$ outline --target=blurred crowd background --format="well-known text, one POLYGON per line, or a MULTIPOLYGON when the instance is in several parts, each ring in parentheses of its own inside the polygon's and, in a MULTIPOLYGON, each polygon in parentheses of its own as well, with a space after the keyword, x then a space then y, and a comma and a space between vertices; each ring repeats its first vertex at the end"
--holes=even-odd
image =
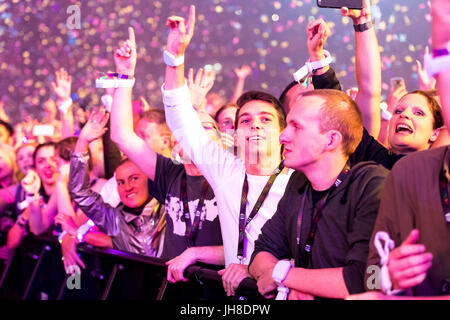
MULTIPOLYGON (((351 21, 342 17, 338 9, 319 8, 314 0, 213 0, 203 1, 93 0, 74 1, 68 0, 1 0, 0 5, 0 98, 5 104, 5 109, 13 124, 30 114, 40 120, 44 115, 43 103, 52 96, 51 83, 54 79, 54 72, 63 66, 73 78, 72 99, 84 108, 97 105, 104 90, 95 88, 95 80, 105 72, 114 70, 113 50, 118 47, 120 39, 127 39, 127 26, 133 26, 136 32, 138 51, 137 81, 134 90, 135 98, 142 96, 154 107, 162 107, 160 87, 163 81, 164 69, 162 53, 167 37, 166 18, 173 14, 186 16, 190 4, 195 4, 197 9, 197 31, 188 50, 188 67, 213 69, 217 72, 216 81, 212 91, 224 97, 231 97, 236 81, 235 68, 248 64, 252 69, 252 74, 246 79, 245 90, 263 90, 278 96, 282 90, 292 79, 292 73, 302 66, 308 57, 306 46, 306 24, 314 18, 323 18, 328 22, 332 32, 325 47, 336 59, 333 66, 345 90, 356 85, 354 66, 354 33, 351 21), (69 29, 67 23, 72 14, 66 11, 72 5, 78 6, 80 14, 80 29, 69 29)), ((430 42, 430 9, 428 0, 399 0, 385 1, 373 0, 372 11, 376 25, 382 60, 383 97, 388 95, 391 77, 405 77, 407 89, 419 87, 416 71, 416 59, 423 60, 424 45, 430 42)))

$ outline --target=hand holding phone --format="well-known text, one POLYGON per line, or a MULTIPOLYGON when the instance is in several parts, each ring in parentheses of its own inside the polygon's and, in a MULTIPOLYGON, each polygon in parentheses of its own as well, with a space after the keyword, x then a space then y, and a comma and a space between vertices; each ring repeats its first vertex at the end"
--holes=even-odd
POLYGON ((346 7, 349 9, 357 9, 361 10, 363 7, 363 0, 317 0, 317 4, 319 7, 328 8, 339 8, 346 7))
POLYGON ((391 87, 392 91, 394 91, 400 87, 404 87, 405 89, 405 82, 404 78, 400 77, 394 77, 390 79, 391 83, 391 87))

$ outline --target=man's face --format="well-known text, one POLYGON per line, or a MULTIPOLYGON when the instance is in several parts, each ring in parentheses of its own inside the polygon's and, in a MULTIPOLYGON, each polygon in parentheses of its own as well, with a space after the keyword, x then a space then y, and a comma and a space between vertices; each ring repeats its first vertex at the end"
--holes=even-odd
POLYGON ((245 153, 240 155, 247 161, 254 161, 256 162, 259 157, 265 155, 269 156, 275 153, 279 155, 281 146, 278 141, 281 130, 280 127, 278 115, 273 105, 267 102, 256 100, 252 100, 243 105, 239 111, 239 118, 236 132, 238 145, 241 147, 241 152, 245 153))
POLYGON ((57 163, 57 157, 55 153, 55 149, 54 146, 44 146, 39 149, 36 155, 35 164, 35 169, 41 180, 43 184, 52 185, 56 182, 57 174, 58 176, 57 163))
POLYGON ((284 163, 287 167, 303 171, 319 160, 324 153, 328 142, 327 133, 320 133, 320 119, 319 117, 320 107, 324 101, 321 97, 309 96, 307 97, 302 97, 293 104, 292 108, 287 117, 287 126, 282 133, 280 137, 280 141, 284 146, 284 163))
POLYGON ((140 207, 145 203, 149 196, 147 181, 147 177, 145 175, 135 164, 130 161, 128 161, 120 165, 116 170, 116 179, 118 187, 118 192, 122 203, 126 206, 132 208, 140 207))
POLYGON ((164 137, 160 134, 159 125, 144 118, 138 122, 136 130, 136 134, 142 139, 157 153, 162 154, 167 147, 164 143, 164 137))
POLYGON ((304 88, 302 84, 296 84, 287 92, 285 97, 284 106, 287 115, 295 102, 300 96, 306 92, 313 90, 314 90, 314 87, 311 83, 307 88, 304 88))

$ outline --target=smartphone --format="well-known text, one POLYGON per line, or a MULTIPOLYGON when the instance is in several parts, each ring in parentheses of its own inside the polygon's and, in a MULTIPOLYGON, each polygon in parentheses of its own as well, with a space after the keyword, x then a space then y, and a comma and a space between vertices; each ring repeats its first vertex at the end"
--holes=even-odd
POLYGON ((54 133, 54 127, 51 125, 35 125, 33 128, 33 135, 36 136, 52 136, 54 133))
POLYGON ((317 0, 317 4, 319 7, 328 8, 339 8, 346 7, 350 9, 357 9, 361 10, 363 7, 363 0, 317 0))
POLYGON ((406 88, 405 83, 405 81, 403 77, 394 77, 390 79, 392 91, 394 91, 398 88, 402 86, 406 88))

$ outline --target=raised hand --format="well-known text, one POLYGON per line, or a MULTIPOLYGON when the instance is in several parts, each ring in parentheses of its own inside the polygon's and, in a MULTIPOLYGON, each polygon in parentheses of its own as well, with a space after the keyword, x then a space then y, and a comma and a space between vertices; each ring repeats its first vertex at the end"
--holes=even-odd
POLYGON ((170 32, 168 37, 166 49, 171 53, 176 56, 182 56, 190 42, 194 33, 195 21, 195 6, 191 5, 189 12, 189 17, 186 25, 185 23, 185 19, 181 17, 177 16, 172 16, 167 19, 166 25, 170 28, 170 32))
POLYGON ((188 74, 187 84, 191 94, 191 100, 193 105, 196 110, 201 109, 202 104, 207 94, 210 90, 214 84, 215 78, 215 71, 205 71, 201 68, 198 70, 194 80, 193 74, 194 72, 192 68, 190 68, 188 74))
POLYGON ((311 59, 313 59, 320 55, 320 59, 324 59, 323 52, 323 48, 327 39, 331 32, 326 22, 322 19, 318 19, 308 23, 307 28, 307 43, 308 49, 311 59))
MULTIPOLYGON (((422 66, 422 63, 418 60, 416 60, 417 73, 421 90, 430 90, 435 89, 436 85, 436 80, 434 77, 430 77, 427 72, 422 66)), ((424 54, 425 56, 429 54, 429 47, 427 46, 426 45, 424 54)))
POLYGON ((69 99, 71 94, 71 90, 72 78, 67 72, 64 68, 60 68, 59 70, 55 72, 55 82, 51 82, 51 86, 54 92, 57 97, 58 102, 61 103, 69 99))
POLYGON ((247 65, 244 65, 240 68, 234 68, 234 72, 236 75, 238 79, 243 80, 250 75, 252 71, 251 67, 247 65))
POLYGON ((120 48, 116 49, 114 56, 114 59, 116 67, 116 73, 123 74, 131 76, 134 75, 137 58, 136 43, 134 29, 131 27, 128 28, 129 38, 123 44, 120 48))
POLYGON ((359 10, 349 9, 346 7, 342 7, 341 10, 341 15, 350 17, 355 25, 360 24, 367 22, 371 20, 371 13, 370 0, 363 0, 363 6, 362 10, 359 10))
POLYGON ((107 128, 105 128, 109 118, 109 113, 107 113, 105 108, 102 107, 95 110, 90 114, 88 121, 84 126, 79 135, 79 140, 85 141, 89 143, 99 138, 106 132, 107 128))

